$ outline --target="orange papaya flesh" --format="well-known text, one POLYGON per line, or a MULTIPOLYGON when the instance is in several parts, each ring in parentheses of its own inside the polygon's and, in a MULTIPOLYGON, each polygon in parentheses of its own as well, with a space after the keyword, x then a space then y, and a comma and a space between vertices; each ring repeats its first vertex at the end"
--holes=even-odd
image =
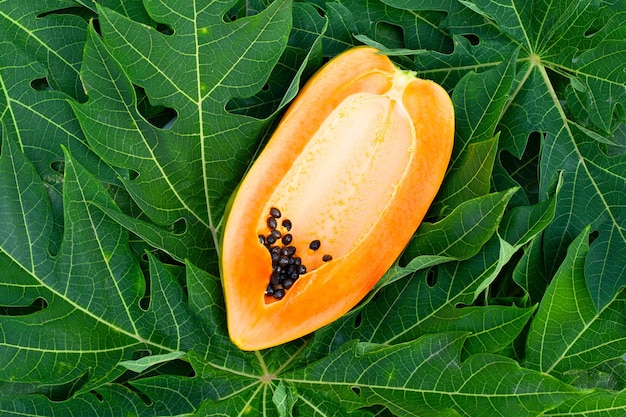
POLYGON ((230 339, 242 350, 255 350, 275 346, 305 335, 339 318, 357 304, 373 287, 398 257, 423 219, 442 182, 451 155, 454 132, 454 114, 449 95, 436 83, 416 78, 414 74, 397 69, 387 57, 370 47, 357 47, 347 51, 327 63, 301 90, 237 190, 224 229, 220 261, 230 339), (297 257, 306 268, 279 300, 266 293, 273 270, 270 246, 293 246, 297 257), (263 240, 273 232, 268 223, 273 208, 281 211, 275 228, 281 235, 290 234, 292 241, 285 245, 279 239, 272 245, 263 240), (315 239, 320 241, 320 249, 312 250, 309 246, 315 239), (289 229, 281 225, 283 219, 291 222, 289 229))

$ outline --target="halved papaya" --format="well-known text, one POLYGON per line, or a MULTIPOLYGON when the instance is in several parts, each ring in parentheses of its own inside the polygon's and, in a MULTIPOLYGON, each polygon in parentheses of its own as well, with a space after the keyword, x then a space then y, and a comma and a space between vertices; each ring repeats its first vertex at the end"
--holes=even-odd
POLYGON ((443 88, 433 82, 416 78, 413 73, 397 69, 388 58, 372 47, 356 47, 338 55, 313 76, 296 98, 236 192, 226 221, 221 248, 221 269, 230 339, 242 350, 255 350, 275 346, 308 334, 340 317, 356 305, 372 288, 399 256, 421 222, 441 184, 451 155, 454 132, 454 113, 450 98, 443 88))

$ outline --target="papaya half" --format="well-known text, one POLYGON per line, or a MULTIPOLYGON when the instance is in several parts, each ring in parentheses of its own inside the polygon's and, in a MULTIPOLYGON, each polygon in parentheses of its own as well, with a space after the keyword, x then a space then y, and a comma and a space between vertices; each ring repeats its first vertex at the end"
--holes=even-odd
POLYGON ((446 91, 436 83, 418 78, 413 73, 396 68, 387 56, 370 47, 355 47, 335 57, 313 76, 296 97, 265 147, 246 175, 233 198, 223 232, 220 263, 230 339, 242 350, 257 350, 282 344, 312 332, 342 316, 364 297, 397 259, 423 219, 442 182, 452 151, 454 131, 454 115, 452 103, 446 91))

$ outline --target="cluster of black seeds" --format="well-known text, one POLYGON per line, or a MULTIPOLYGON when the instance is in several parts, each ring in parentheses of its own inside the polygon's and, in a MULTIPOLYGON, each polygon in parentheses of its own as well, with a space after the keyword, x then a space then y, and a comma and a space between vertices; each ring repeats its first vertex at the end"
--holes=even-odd
MULTIPOLYGON (((281 216, 280 210, 274 207, 270 209, 267 225, 270 231, 267 235, 259 235, 259 241, 267 248, 270 253, 272 262, 272 273, 265 293, 272 296, 277 299, 281 299, 285 296, 285 291, 292 287, 296 280, 302 275, 306 273, 306 266, 302 264, 301 258, 296 255, 296 247, 291 245, 293 237, 290 233, 282 234, 278 227, 278 220, 281 216)), ((290 220, 284 219, 281 224, 288 233, 291 230, 292 224, 290 220)))
MULTIPOLYGON (((302 259, 296 255, 296 247, 291 245, 293 237, 290 233, 282 234, 278 227, 278 221, 281 217, 281 212, 278 208, 272 207, 266 222, 270 232, 266 235, 259 235, 259 242, 264 245, 270 253, 272 262, 272 273, 265 294, 273 296, 276 299, 282 299, 285 295, 285 291, 292 287, 296 280, 307 272, 306 266, 302 264, 302 259)), ((282 227, 288 232, 292 229, 292 222, 288 219, 283 219, 281 222, 282 227)), ((315 240, 310 243, 309 248, 316 251, 321 245, 320 240, 315 240)), ((329 255, 324 255, 322 259, 325 263, 333 258, 329 255)))

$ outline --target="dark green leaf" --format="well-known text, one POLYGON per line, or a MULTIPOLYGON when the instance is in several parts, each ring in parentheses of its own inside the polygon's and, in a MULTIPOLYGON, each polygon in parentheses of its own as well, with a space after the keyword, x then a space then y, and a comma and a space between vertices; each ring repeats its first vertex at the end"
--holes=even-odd
POLYGON ((526 366, 548 373, 565 374, 574 370, 585 370, 611 359, 621 357, 626 349, 626 320, 623 315, 626 308, 626 299, 623 293, 619 294, 598 313, 586 285, 584 272, 585 260, 589 253, 588 232, 586 228, 570 246, 567 256, 547 290, 529 332, 527 341, 526 366))
POLYGON ((190 3, 174 12, 164 4, 153 3, 151 12, 175 29, 175 33, 167 36, 106 9, 99 9, 106 48, 94 31, 90 32, 82 75, 89 95, 89 102, 74 107, 91 146, 109 163, 135 173, 124 182, 127 191, 156 225, 170 227, 169 232, 144 223, 132 225, 126 220, 125 225, 155 245, 163 248, 181 260, 187 258, 198 265, 216 272, 218 230, 228 197, 235 187, 255 150, 256 142, 249 139, 259 136, 264 124, 261 120, 227 112, 224 107, 230 99, 250 96, 260 90, 285 46, 291 23, 291 12, 288 2, 278 1, 258 15, 226 24, 220 17, 227 3, 216 3, 198 15, 190 3), (172 108, 177 113, 176 120, 165 130, 151 125, 136 111, 136 99, 131 82, 143 87, 152 103, 172 108))
POLYGON ((512 415, 521 416, 535 416, 560 404, 567 399, 573 399, 579 396, 572 388, 559 381, 544 374, 520 368, 518 364, 510 359, 488 354, 475 355, 462 362, 459 354, 466 335, 460 333, 445 333, 438 335, 424 336, 414 341, 391 347, 385 347, 363 343, 350 343, 330 356, 302 370, 285 376, 287 380, 324 392, 353 407, 361 405, 384 404, 396 414, 406 416, 437 416, 454 410, 460 415, 472 416, 485 415, 496 415, 504 410, 512 415))

